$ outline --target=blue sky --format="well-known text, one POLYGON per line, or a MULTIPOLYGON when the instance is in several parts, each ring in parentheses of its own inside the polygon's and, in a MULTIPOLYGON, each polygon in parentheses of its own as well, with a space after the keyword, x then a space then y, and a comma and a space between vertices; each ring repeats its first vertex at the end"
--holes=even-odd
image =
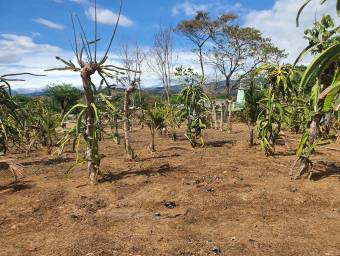
MULTIPOLYGON (((23 35, 35 37, 35 42, 52 44, 61 47, 65 49, 69 48, 69 41, 72 37, 71 23, 70 18, 70 12, 75 13, 78 15, 86 28, 91 29, 92 22, 86 14, 94 0, 74 0, 12 0, 10 1, 0 1, 0 8, 2 12, 0 19, 1 28, 0 33, 9 34, 13 33, 23 35), (44 19, 60 25, 60 29, 46 26, 38 22, 37 19, 44 19)), ((148 45, 152 44, 152 38, 154 33, 159 25, 175 25, 183 19, 190 18, 192 12, 201 9, 206 9, 211 12, 213 16, 229 10, 237 12, 242 15, 248 10, 258 10, 270 8, 274 2, 273 0, 263 0, 259 1, 243 0, 239 1, 235 0, 218 0, 212 1, 202 0, 198 1, 164 0, 124 0, 123 11, 123 15, 133 23, 120 26, 115 42, 136 41, 143 45, 148 45)), ((97 0, 98 8, 117 12, 119 5, 119 0, 97 0)), ((109 34, 112 28, 112 24, 100 24, 101 36, 109 34)))
MULTIPOLYGON (((232 11, 238 15, 240 25, 258 28, 265 36, 272 38, 273 42, 281 48, 286 49, 290 56, 286 61, 291 61, 306 44, 303 38, 303 31, 306 27, 311 26, 315 18, 326 12, 333 12, 334 8, 333 2, 324 6, 319 7, 319 1, 315 0, 303 13, 300 29, 295 27, 295 13, 304 0, 123 0, 123 15, 113 47, 113 55, 117 55, 121 43, 139 43, 147 53, 152 45, 153 35, 160 25, 170 25, 175 26, 180 20, 192 18, 197 10, 207 10, 213 18, 224 12, 232 11)), ((58 62, 54 59, 55 55, 66 58, 72 58, 70 43, 72 39, 72 27, 70 19, 70 11, 78 15, 89 34, 93 31, 93 0, 14 0, 8 1, 0 0, 0 10, 2 10, 0 17, 0 74, 26 71, 41 73, 47 68, 59 66, 58 62)), ((119 4, 119 0, 97 0, 99 23, 99 37, 103 40, 99 43, 104 47, 111 32, 119 4)), ((50 73, 44 78, 28 78, 28 82, 16 84, 19 87, 41 87, 51 83, 69 82, 79 85, 79 80, 75 73, 50 73)), ((197 64, 192 61, 195 57, 191 51, 192 47, 188 41, 176 35, 175 40, 175 51, 178 55, 178 64, 193 65, 197 64)), ((157 84, 157 78, 151 71, 146 69, 144 73, 144 80, 147 85, 157 84)))

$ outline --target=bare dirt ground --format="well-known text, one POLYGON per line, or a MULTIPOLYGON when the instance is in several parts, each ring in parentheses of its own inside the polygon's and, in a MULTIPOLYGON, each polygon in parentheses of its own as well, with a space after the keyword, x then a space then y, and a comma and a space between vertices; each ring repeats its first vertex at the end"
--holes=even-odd
MULTIPOLYGON (((288 146, 278 146, 276 157, 267 159, 257 147, 249 149, 247 145, 247 127, 237 123, 232 134, 211 130, 204 132, 207 147, 192 149, 182 135, 176 143, 165 137, 157 138, 156 145, 158 152, 153 155, 147 153, 146 148, 149 138, 148 129, 137 130, 132 133, 133 145, 139 156, 139 162, 128 162, 124 160, 123 145, 116 145, 108 139, 101 143, 101 149, 106 156, 102 161, 102 169, 108 173, 98 186, 87 185, 86 166, 77 169, 67 178, 64 173, 74 159, 73 153, 66 153, 60 158, 55 160, 42 151, 32 152, 30 157, 18 154, 12 156, 25 166, 24 177, 20 183, 12 184, 10 173, 0 172, 0 255, 86 255, 90 256, 105 255, 157 255, 185 256, 198 255, 318 255, 340 255, 340 152, 320 149, 314 158, 318 172, 311 181, 304 179, 294 181, 288 176, 289 168, 295 158, 294 151, 296 142, 288 146)), ((298 138, 290 134, 289 138, 298 138)))

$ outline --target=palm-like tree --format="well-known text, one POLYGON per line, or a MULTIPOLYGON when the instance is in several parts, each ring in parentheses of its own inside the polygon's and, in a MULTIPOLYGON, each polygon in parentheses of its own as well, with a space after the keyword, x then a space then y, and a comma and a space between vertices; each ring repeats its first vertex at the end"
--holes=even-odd
POLYGON ((244 112, 246 116, 248 126, 249 130, 249 145, 251 148, 254 144, 254 133, 255 127, 258 117, 261 112, 260 103, 264 96, 264 92, 262 88, 258 86, 257 86, 252 82, 250 86, 245 91, 245 101, 244 112))
POLYGON ((180 93, 178 99, 179 103, 182 104, 182 116, 187 119, 187 127, 185 135, 188 140, 193 147, 195 147, 199 144, 197 140, 200 140, 200 145, 203 146, 204 142, 201 134, 202 130, 206 128, 208 109, 208 104, 210 101, 209 96, 204 92, 203 87, 205 80, 190 68, 187 69, 182 67, 176 68, 176 75, 184 79, 185 87, 180 93))
POLYGON ((148 150, 151 154, 152 153, 156 151, 155 142, 155 133, 157 130, 161 130, 162 128, 166 127, 165 118, 165 110, 160 107, 156 106, 146 111, 145 113, 143 122, 147 125, 150 130, 151 136, 151 141, 148 146, 148 150))

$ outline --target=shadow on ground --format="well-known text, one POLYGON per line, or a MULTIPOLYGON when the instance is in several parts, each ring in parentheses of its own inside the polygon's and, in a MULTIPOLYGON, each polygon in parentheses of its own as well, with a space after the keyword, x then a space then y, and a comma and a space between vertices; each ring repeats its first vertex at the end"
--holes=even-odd
POLYGON ((58 158, 46 159, 40 159, 32 161, 26 162, 19 163, 24 166, 37 165, 52 165, 64 163, 67 163, 75 160, 75 158, 71 157, 67 157, 61 158, 63 157, 56 157, 58 158))
POLYGON ((335 163, 319 162, 318 167, 321 167, 319 168, 315 168, 315 171, 317 171, 317 172, 313 172, 313 176, 312 174, 311 180, 317 181, 328 177, 339 177, 340 179, 340 166, 337 166, 335 163))
POLYGON ((29 184, 29 181, 15 181, 17 182, 12 182, 6 185, 2 186, 0 186, 0 192, 15 192, 30 189, 34 187, 36 185, 32 184, 29 184))
POLYGON ((234 140, 217 140, 215 141, 209 141, 205 142, 205 146, 208 147, 222 147, 228 144, 228 145, 232 145, 232 146, 236 144, 236 141, 234 140))
POLYGON ((167 163, 162 165, 158 167, 149 168, 140 170, 129 170, 118 173, 109 172, 103 175, 102 179, 99 180, 99 183, 110 182, 110 183, 119 180, 129 177, 141 175, 141 176, 145 176, 149 177, 157 175, 163 175, 166 173, 173 172, 177 170, 179 168, 170 166, 171 165, 167 163))

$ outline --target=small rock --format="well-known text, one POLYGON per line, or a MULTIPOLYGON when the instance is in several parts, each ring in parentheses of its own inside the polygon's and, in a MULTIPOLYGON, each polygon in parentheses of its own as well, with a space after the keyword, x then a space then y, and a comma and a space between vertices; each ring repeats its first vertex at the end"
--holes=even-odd
POLYGON ((164 206, 170 209, 174 209, 176 207, 176 203, 173 201, 165 201, 164 204, 164 206))
POLYGON ((248 193, 252 191, 252 188, 251 187, 247 187, 246 189, 245 187, 245 192, 248 193))
POLYGON ((79 216, 75 214, 71 214, 70 217, 72 220, 78 220, 81 218, 79 216))
POLYGON ((160 217, 161 215, 161 213, 155 213, 155 216, 160 217))
POLYGON ((12 229, 16 229, 17 226, 16 225, 12 225, 11 228, 12 229))
POLYGON ((35 207, 32 208, 32 213, 38 212, 40 209, 41 208, 35 207))
POLYGON ((213 192, 216 191, 212 188, 207 188, 206 191, 209 192, 213 192))
POLYGON ((236 239, 236 237, 231 237, 231 241, 235 241, 236 239))
POLYGON ((290 185, 289 190, 290 192, 294 192, 293 193, 298 191, 299 190, 295 187, 291 187, 290 185))
POLYGON ((215 253, 216 254, 220 254, 222 252, 220 247, 218 246, 214 246, 211 251, 215 253))

